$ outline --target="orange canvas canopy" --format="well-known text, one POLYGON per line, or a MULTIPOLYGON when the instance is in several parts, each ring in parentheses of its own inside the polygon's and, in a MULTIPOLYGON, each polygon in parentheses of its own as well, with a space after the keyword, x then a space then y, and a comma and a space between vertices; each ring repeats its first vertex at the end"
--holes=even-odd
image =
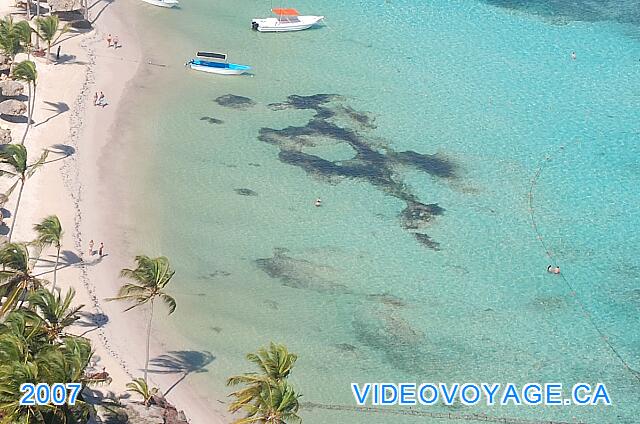
POLYGON ((291 8, 276 8, 271 10, 275 14, 280 15, 295 16, 299 16, 299 12, 295 9, 291 8))

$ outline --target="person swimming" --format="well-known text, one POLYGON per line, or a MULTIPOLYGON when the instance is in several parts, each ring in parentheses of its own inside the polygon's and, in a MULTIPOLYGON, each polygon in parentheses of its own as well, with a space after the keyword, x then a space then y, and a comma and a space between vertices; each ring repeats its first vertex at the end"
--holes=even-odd
POLYGON ((547 271, 550 273, 555 274, 560 274, 560 268, 559 266, 555 266, 550 265, 547 267, 547 271))
POLYGON ((322 204, 322 200, 319 198, 317 198, 314 204, 315 204, 316 207, 320 207, 322 204))

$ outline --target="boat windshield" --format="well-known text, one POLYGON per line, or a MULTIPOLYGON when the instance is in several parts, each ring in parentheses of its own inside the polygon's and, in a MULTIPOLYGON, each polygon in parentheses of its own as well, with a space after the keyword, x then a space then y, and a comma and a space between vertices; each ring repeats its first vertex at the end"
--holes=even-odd
POLYGON ((285 16, 279 15, 277 18, 279 23, 287 23, 300 22, 298 16, 285 16))

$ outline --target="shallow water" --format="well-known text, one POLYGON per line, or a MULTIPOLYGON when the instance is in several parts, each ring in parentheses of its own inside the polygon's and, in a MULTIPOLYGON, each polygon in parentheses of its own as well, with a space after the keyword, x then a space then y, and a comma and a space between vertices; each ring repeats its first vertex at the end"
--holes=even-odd
MULTIPOLYGON (((637 6, 629 2, 563 2, 445 1, 419 2, 415 0, 293 3, 302 11, 327 15, 327 27, 293 34, 259 34, 249 30, 250 17, 268 11, 266 2, 209 2, 194 0, 171 12, 140 5, 148 33, 148 56, 165 63, 144 93, 145 113, 152 118, 137 133, 153 150, 150 175, 142 184, 141 226, 147 228, 145 247, 169 255, 178 271, 175 283, 178 311, 162 324, 169 349, 173 340, 181 349, 211 352, 215 359, 201 372, 187 377, 204 391, 221 394, 226 376, 248 370, 243 355, 272 340, 285 343, 300 356, 293 380, 309 403, 353 406, 351 381, 537 382, 606 382, 615 405, 608 408, 425 407, 426 412, 484 413, 494 416, 608 423, 636 422, 638 382, 599 334, 599 330, 628 365, 640 370, 638 230, 640 102, 640 44, 637 38, 637 6), (227 50, 232 61, 254 65, 253 76, 230 78, 188 72, 179 65, 198 49, 227 50), (551 260, 562 266, 564 280, 544 272, 551 260), (321 208, 312 207, 317 196, 324 200, 321 208)), ((347 422, 352 423, 423 422, 427 418, 307 409, 302 413, 307 423, 347 422)))

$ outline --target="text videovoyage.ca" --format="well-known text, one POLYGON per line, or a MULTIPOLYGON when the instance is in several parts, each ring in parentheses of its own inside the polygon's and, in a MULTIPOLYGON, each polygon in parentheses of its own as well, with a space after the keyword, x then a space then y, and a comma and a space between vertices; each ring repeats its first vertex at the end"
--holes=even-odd
POLYGON ((469 406, 483 404, 490 406, 523 405, 534 406, 566 406, 573 405, 586 406, 611 405, 612 401, 604 383, 577 383, 570 386, 565 386, 561 383, 528 383, 520 385, 509 383, 386 383, 351 383, 351 388, 357 406, 402 406, 423 405, 423 406, 460 404, 469 406))

